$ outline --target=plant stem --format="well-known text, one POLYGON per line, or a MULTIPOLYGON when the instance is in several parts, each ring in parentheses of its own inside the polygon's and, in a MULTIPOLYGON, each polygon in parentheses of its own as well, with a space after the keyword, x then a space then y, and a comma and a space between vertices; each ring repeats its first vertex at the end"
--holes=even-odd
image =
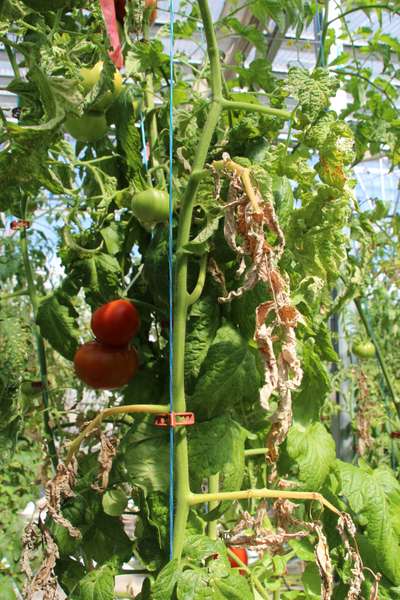
POLYGON ((258 578, 249 568, 234 552, 227 548, 227 554, 238 564, 241 569, 245 571, 252 581, 255 587, 263 599, 270 600, 269 596, 261 583, 258 578))
POLYGON ((259 489, 252 489, 228 492, 196 494, 190 494, 189 501, 190 506, 216 501, 219 502, 233 500, 246 500, 254 498, 281 498, 303 500, 314 500, 319 502, 331 511, 339 516, 342 515, 340 511, 320 494, 316 492, 300 492, 276 490, 263 488, 259 489))
MULTIPOLYGON (((212 97, 207 118, 200 138, 189 179, 181 203, 177 241, 176 256, 174 300, 173 383, 174 412, 186 412, 186 405, 184 379, 184 367, 186 328, 188 309, 192 300, 197 297, 189 295, 187 287, 188 255, 182 251, 184 246, 189 243, 194 203, 199 184, 204 174, 204 168, 212 138, 223 109, 237 109, 263 113, 286 119, 290 118, 289 112, 255 104, 225 101, 222 95, 223 86, 219 50, 213 25, 212 17, 207 0, 197 0, 203 24, 210 67, 210 80, 212 97)), ((176 496, 176 507, 173 549, 173 557, 180 559, 183 547, 186 526, 190 505, 219 500, 218 494, 209 494, 206 500, 196 501, 201 495, 193 495, 190 490, 187 435, 185 427, 178 427, 175 436, 176 496)), ((236 499, 235 494, 227 499, 236 499)))
POLYGON ((1 302, 14 298, 26 295, 29 295, 29 292, 26 288, 25 290, 21 290, 17 292, 6 294, 0 296, 0 302, 1 302))
MULTIPOLYGON (((145 100, 147 111, 151 111, 149 129, 150 153, 150 158, 153 169, 160 166, 157 158, 155 152, 158 140, 158 134, 157 117, 155 111, 153 79, 152 74, 148 74, 146 78, 145 100)), ((157 169, 157 179, 161 186, 165 189, 166 185, 164 173, 163 169, 157 169)), ((148 152, 146 148, 144 152, 148 152)))
MULTIPOLYGON (((211 70, 211 80, 212 98, 208 115, 199 143, 193 165, 193 169, 182 200, 179 222, 177 244, 175 290, 174 313, 173 374, 173 388, 174 412, 186 412, 186 405, 184 379, 184 365, 187 313, 189 307, 187 285, 188 256, 180 251, 189 242, 194 201, 202 175, 210 144, 222 110, 222 79, 218 48, 211 15, 207 0, 198 0, 199 7, 204 27, 211 70)), ((186 525, 190 507, 188 500, 191 495, 190 489, 187 434, 185 427, 179 427, 175 435, 176 479, 176 509, 173 548, 173 558, 180 558, 183 547, 186 525)))
POLYGON ((58 458, 52 429, 50 425, 49 412, 48 374, 47 369, 47 363, 44 342, 39 329, 36 323, 37 314, 39 305, 39 301, 34 281, 32 267, 29 255, 28 245, 26 229, 22 228, 20 236, 20 244, 30 300, 33 312, 35 333, 38 358, 42 385, 42 398, 44 407, 43 416, 45 434, 49 450, 49 455, 54 469, 57 469, 58 458))
POLYGON ((122 414, 155 414, 155 415, 169 412, 169 405, 148 405, 144 404, 142 405, 126 405, 108 408, 102 411, 91 421, 88 424, 80 434, 70 443, 65 463, 67 466, 73 457, 78 451, 83 440, 93 431, 99 426, 104 419, 110 416, 122 414))
POLYGON ((251 112, 257 112, 277 117, 288 121, 291 117, 291 113, 283 109, 278 109, 260 104, 226 100, 223 100, 222 105, 224 109, 233 110, 241 110, 251 112))
POLYGON ((367 318, 360 298, 355 298, 354 300, 357 310, 365 328, 367 333, 373 344, 375 348, 376 352, 376 356, 378 360, 380 366, 396 411, 400 418, 400 403, 397 401, 396 394, 391 378, 386 366, 386 362, 379 346, 375 337, 371 326, 367 318))
POLYGON ((266 448, 258 448, 254 449, 249 449, 244 452, 245 457, 249 457, 253 456, 264 455, 268 452, 268 449, 266 448))
POLYGON ((16 78, 20 78, 20 74, 19 67, 17 63, 16 58, 14 54, 11 49, 11 44, 3 40, 3 43, 9 60, 15 76, 16 78))
MULTIPOLYGON (((219 493, 219 473, 209 476, 208 481, 208 489, 209 493, 219 493)), ((214 520, 208 523, 208 536, 212 539, 217 540, 217 527, 218 521, 214 520)), ((209 503, 209 511, 211 511, 218 506, 218 501, 213 501, 209 503)))

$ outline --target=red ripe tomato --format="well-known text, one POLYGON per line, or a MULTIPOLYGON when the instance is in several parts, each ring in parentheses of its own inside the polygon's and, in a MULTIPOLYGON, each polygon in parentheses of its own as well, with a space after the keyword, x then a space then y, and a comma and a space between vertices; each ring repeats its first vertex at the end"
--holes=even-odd
MULTIPOLYGON (((241 547, 229 547, 229 550, 233 553, 246 565, 248 564, 248 558, 246 549, 241 547)), ((240 566, 230 555, 228 555, 228 559, 232 568, 236 568, 240 566)), ((239 572, 242 576, 246 573, 245 572, 242 568, 239 572)))
POLYGON ((106 346, 96 341, 92 341, 84 344, 78 348, 74 358, 75 371, 78 377, 89 386, 95 389, 114 389, 119 388, 127 384, 136 373, 138 366, 138 357, 135 348, 115 348, 106 346))
POLYGON ((116 347, 126 346, 137 333, 140 326, 140 319, 139 314, 134 304, 127 300, 120 299, 104 304, 93 313, 91 321, 91 328, 97 340, 105 344, 116 347))

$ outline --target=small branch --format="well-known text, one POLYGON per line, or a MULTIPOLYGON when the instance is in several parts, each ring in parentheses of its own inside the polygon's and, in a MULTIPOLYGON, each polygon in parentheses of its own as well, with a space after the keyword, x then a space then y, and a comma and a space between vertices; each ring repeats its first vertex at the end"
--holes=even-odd
POLYGON ((197 283, 193 291, 189 295, 188 293, 187 299, 188 305, 194 304, 200 297, 203 290, 206 278, 207 270, 207 266, 208 256, 209 255, 205 254, 201 257, 199 269, 199 273, 197 283))
POLYGON ((225 100, 223 100, 222 105, 223 109, 228 110, 241 110, 249 112, 257 112, 280 118, 288 121, 291 117, 291 113, 283 109, 278 109, 260 104, 256 104, 244 102, 225 100))
POLYGON ((26 289, 20 291, 8 294, 1 295, 0 298, 0 302, 2 302, 13 298, 20 297, 25 295, 29 295, 29 291, 26 289))
POLYGON ((16 58, 10 47, 11 46, 10 42, 7 42, 3 40, 4 46, 9 60, 14 73, 15 77, 19 79, 21 77, 19 67, 17 63, 16 58))
POLYGON ((198 494, 193 493, 189 495, 188 501, 191 506, 215 501, 244 500, 255 498, 282 498, 298 500, 314 500, 319 502, 324 506, 337 515, 341 517, 341 512, 332 504, 319 493, 315 492, 301 492, 287 491, 265 489, 252 489, 229 492, 222 492, 211 494, 210 493, 198 494))
POLYGON ((144 405, 125 405, 106 409, 99 413, 96 418, 89 422, 82 432, 70 443, 65 463, 67 465, 69 464, 73 457, 78 451, 81 444, 88 435, 97 428, 106 417, 122 414, 157 414, 169 412, 170 409, 168 405, 144 405))
POLYGON ((264 455, 268 452, 268 449, 266 448, 257 448, 255 449, 249 449, 244 451, 244 453, 245 457, 249 457, 253 456, 264 455))
POLYGON ((251 579, 260 596, 266 600, 271 600, 267 592, 262 584, 258 578, 238 556, 234 552, 227 548, 227 554, 238 564, 240 568, 246 572, 246 573, 251 579))
POLYGON ((360 298, 354 298, 354 302, 356 306, 357 310, 362 321, 366 331, 374 346, 376 351, 376 356, 380 366, 396 411, 400 418, 400 404, 397 400, 396 393, 389 374, 384 357, 378 344, 371 326, 367 318, 362 305, 360 298))

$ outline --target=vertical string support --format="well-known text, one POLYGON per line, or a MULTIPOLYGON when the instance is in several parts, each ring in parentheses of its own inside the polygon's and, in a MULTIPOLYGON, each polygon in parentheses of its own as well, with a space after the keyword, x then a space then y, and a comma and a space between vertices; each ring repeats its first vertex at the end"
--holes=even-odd
MULTIPOLYGON (((170 20, 170 90, 169 101, 170 105, 169 120, 169 231, 168 254, 169 276, 169 381, 169 389, 170 411, 172 415, 174 409, 173 384, 173 350, 174 334, 173 311, 174 306, 173 255, 173 168, 174 134, 173 96, 174 92, 174 7, 173 0, 170 0, 169 6, 170 20)), ((174 517, 174 429, 171 425, 169 428, 169 465, 170 469, 169 506, 169 536, 170 558, 173 559, 174 517)))

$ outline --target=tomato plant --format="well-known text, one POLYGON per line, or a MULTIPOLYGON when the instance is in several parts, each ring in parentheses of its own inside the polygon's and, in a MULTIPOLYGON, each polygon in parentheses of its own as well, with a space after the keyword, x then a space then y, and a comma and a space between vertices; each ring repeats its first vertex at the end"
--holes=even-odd
POLYGON ((110 347, 96 341, 92 341, 84 344, 78 348, 74 358, 74 365, 77 376, 86 384, 95 389, 110 389, 119 388, 129 383, 129 382, 135 374, 138 368, 138 357, 135 349, 126 347, 110 347))
POLYGON ((138 332, 140 325, 140 319, 138 311, 133 303, 119 298, 100 307, 93 313, 91 321, 91 328, 97 340, 107 345, 118 347, 126 346, 138 332))
POLYGON ((251 1, 244 10, 229 0, 219 18, 208 0, 183 1, 176 16, 177 56, 171 65, 165 27, 149 27, 162 7, 153 1, 115 2, 121 37, 106 17, 113 1, 58 3, 32 1, 2 4, 0 37, 14 74, 7 90, 18 97, 18 110, 0 112, 0 206, 2 221, 0 320, 0 489, 1 553, 0 588, 27 598, 53 598, 59 586, 69 598, 114 600, 116 579, 131 561, 144 578, 139 600, 207 597, 228 600, 311 597, 396 600, 400 584, 398 512, 400 508, 399 459, 392 434, 400 419, 396 376, 400 362, 393 345, 398 336, 397 246, 399 222, 379 200, 371 200, 371 210, 361 210, 353 169, 367 156, 386 154, 395 168, 399 157, 395 41, 379 28, 359 27, 359 45, 333 58, 332 44, 346 34, 352 14, 365 9, 371 19, 398 12, 393 3, 365 8, 346 1, 341 14, 330 14, 330 3, 251 1), (299 36, 312 23, 323 23, 317 63, 311 71, 297 63, 277 75, 271 58, 288 28, 299 36), (377 360, 341 363, 342 337, 331 336, 335 323, 349 322, 346 340, 373 339, 377 360), (368 53, 383 60, 380 77, 358 59, 368 53), (342 417, 346 408, 356 443, 343 444, 342 417), (19 513, 43 496, 27 525, 19 513), (247 555, 244 547, 256 551, 258 558, 247 570, 247 555), (350 104, 342 111, 337 100, 344 89, 350 104), (196 55, 185 52, 184 39, 195 41, 196 55), (124 85, 112 62, 124 62, 124 85), (174 199, 173 219, 169 220, 169 188, 174 199), (345 406, 348 389, 356 403, 345 406))

